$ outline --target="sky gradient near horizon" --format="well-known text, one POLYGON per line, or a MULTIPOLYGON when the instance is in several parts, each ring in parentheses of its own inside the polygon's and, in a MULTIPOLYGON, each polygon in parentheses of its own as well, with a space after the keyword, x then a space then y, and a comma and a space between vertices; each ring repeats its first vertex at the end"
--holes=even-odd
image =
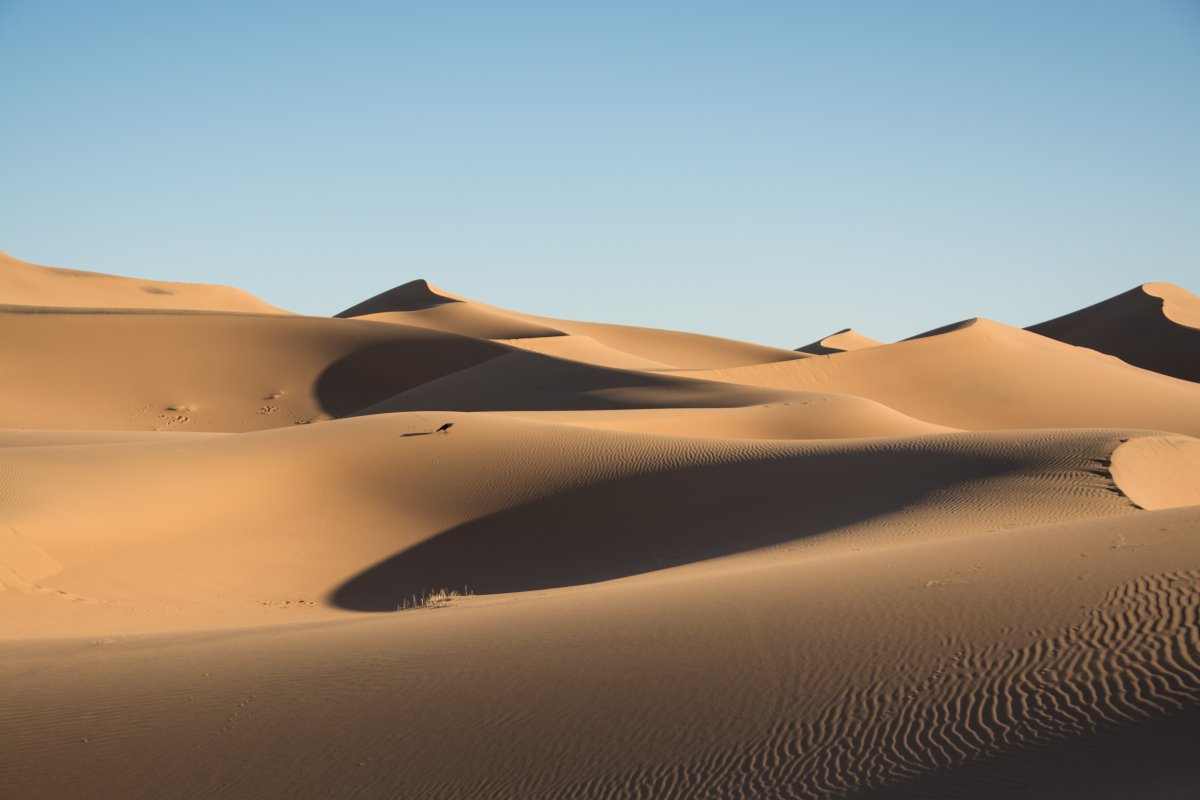
POLYGON ((417 276, 487 303, 553 316, 684 329, 794 348, 847 325, 888 341, 974 315, 1027 326, 1154 279, 1200 291, 1200 3, 1187 0, 1020 2, 381 2, 205 2, 0 0, 0 250, 36 263, 163 279, 235 284, 287 309, 326 316, 417 276))

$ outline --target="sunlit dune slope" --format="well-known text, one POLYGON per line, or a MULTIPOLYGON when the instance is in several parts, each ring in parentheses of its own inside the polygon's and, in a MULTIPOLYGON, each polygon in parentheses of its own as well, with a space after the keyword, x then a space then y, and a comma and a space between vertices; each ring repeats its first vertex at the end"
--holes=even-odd
POLYGON ((0 427, 223 431, 257 430, 346 415, 436 377, 506 354, 510 349, 492 342, 406 326, 291 316, 152 311, 126 312, 8 307, 0 310, 0 339, 10 344, 0 350, 0 427))
POLYGON ((1167 283, 1146 283, 1129 291, 1088 307, 1030 327, 1030 331, 1071 344, 1113 355, 1133 365, 1190 381, 1200 381, 1200 298, 1180 287, 1167 283))
POLYGON ((21 261, 0 251, 0 304, 60 307, 87 307, 179 309, 288 314, 240 289, 224 286, 158 281, 70 269, 41 266, 21 261))
POLYGON ((845 393, 873 399, 910 416, 943 425, 965 429, 1133 426, 1200 435, 1200 385, 1126 365, 1118 359, 984 319, 974 319, 894 344, 791 362, 730 369, 686 372, 688 376, 771 388, 845 393))
POLYGON ((1153 436, 1138 438, 1121 445, 1113 454, 1111 472, 1121 491, 1140 507, 1147 509, 1158 509, 1200 505, 1200 440, 1181 436, 1153 436))
POLYGON ((923 434, 955 430, 915 420, 879 403, 853 396, 815 393, 797 393, 784 400, 763 405, 723 408, 667 408, 567 411, 509 411, 505 415, 553 423, 632 432, 724 438, 806 439, 857 438, 923 434))
POLYGON ((1193 796, 1199 784, 1194 767, 1200 685, 1200 547, 1198 510, 1178 509, 877 548, 802 561, 757 559, 734 569, 700 569, 657 577, 369 617, 345 623, 129 638, 116 636, 7 645, 0 672, 9 700, 0 706, 6 790, 24 798, 63 797, 85 787, 90 797, 151 796, 165 789, 196 797, 341 796, 583 798, 663 797, 1108 798, 1193 796))
POLYGON ((115 627, 267 621, 272 607, 290 600, 349 610, 392 610, 411 596, 445 587, 465 587, 480 594, 543 589, 617 578, 772 546, 873 546, 1065 520, 1136 513, 1104 468, 1114 447, 1137 434, 1117 431, 954 433, 912 437, 802 442, 674 437, 597 430, 489 415, 432 413, 373 416, 251 434, 74 446, 0 448, 4 474, 20 475, 22 488, 0 504, 0 530, 7 531, 1 562, 15 611, 1 615, 5 634, 42 635, 101 623, 115 627))
MULTIPOLYGON (((370 315, 373 319, 437 327, 449 331, 498 339, 516 339, 567 334, 586 339, 641 360, 680 369, 699 369, 735 366, 800 359, 803 355, 791 351, 699 334, 612 324, 579 322, 532 315, 488 305, 457 296, 433 286, 424 280, 416 280, 380 294, 338 314, 340 318, 370 315), (420 321, 409 322, 411 316, 420 321)), ((581 347, 575 355, 581 360, 591 362, 590 349, 581 347)), ((611 352, 599 364, 613 365, 611 352)), ((628 362, 619 366, 634 366, 628 362)))
POLYGON ((797 349, 797 352, 806 353, 812 355, 825 355, 877 346, 884 343, 865 336, 857 331, 847 328, 797 349))

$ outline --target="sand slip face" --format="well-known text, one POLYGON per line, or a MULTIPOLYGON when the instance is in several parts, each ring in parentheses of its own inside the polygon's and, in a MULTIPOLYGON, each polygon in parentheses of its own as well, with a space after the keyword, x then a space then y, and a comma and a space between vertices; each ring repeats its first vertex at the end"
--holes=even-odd
POLYGON ((706 369, 800 359, 805 355, 785 350, 699 334, 630 326, 571 321, 527 314, 472 301, 418 280, 399 286, 340 313, 339 317, 359 317, 368 314, 370 319, 436 327, 448 331, 505 340, 563 335, 574 337, 588 344, 570 346, 569 353, 554 353, 605 366, 631 366, 651 363, 673 369, 706 369))
POLYGON ((1200 385, 1133 367, 1115 358, 987 320, 974 320, 894 344, 800 361, 730 369, 686 372, 691 377, 782 389, 840 392, 871 398, 917 419, 963 429, 1135 426, 1200 435, 1200 385))
POLYGON ((882 345, 883 342, 872 339, 852 329, 847 328, 797 349, 797 352, 806 353, 812 355, 830 355, 836 353, 862 349, 882 345))
POLYGON ((0 349, 0 425, 11 427, 131 430, 240 431, 278 427, 344 415, 445 374, 507 353, 509 349, 491 342, 405 326, 291 316, 181 312, 7 308, 0 308, 0 338, 13 345, 0 349))
POLYGON ((1167 283, 1147 283, 1122 294, 1081 310, 1029 327, 1030 331, 1071 344, 1113 355, 1133 365, 1190 381, 1200 381, 1200 299, 1183 288, 1167 283))

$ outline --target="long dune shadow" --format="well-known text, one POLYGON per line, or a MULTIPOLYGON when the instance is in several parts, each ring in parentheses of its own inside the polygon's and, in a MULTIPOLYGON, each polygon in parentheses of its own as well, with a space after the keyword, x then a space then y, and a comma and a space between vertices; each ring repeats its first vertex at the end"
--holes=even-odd
POLYGON ((335 417, 345 417, 381 401, 457 371, 476 365, 507 353, 507 348, 491 343, 448 334, 426 334, 422 332, 392 341, 375 342, 343 356, 328 366, 317 378, 315 391, 322 408, 335 417))
POLYGON ((692 466, 604 481, 561 492, 454 527, 397 554, 351 578, 329 596, 334 605, 360 611, 394 611, 402 601, 442 589, 469 590, 476 594, 516 592, 598 582, 789 542, 895 511, 947 486, 1011 469, 1011 459, 924 451, 880 450, 692 466))

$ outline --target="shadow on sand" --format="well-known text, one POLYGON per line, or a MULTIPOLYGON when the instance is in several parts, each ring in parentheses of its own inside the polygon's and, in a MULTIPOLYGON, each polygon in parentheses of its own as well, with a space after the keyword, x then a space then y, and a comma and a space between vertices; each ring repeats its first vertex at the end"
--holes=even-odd
POLYGON ((484 362, 508 352, 507 348, 491 343, 448 334, 418 332, 393 341, 377 342, 345 356, 330 364, 317 379, 315 391, 322 408, 334 417, 347 417, 384 400, 446 375, 484 362))
POLYGON ((507 593, 597 582, 790 542, 893 512, 948 486, 1011 469, 1003 460, 949 453, 878 450, 790 457, 688 467, 610 480, 564 491, 454 527, 399 553, 347 581, 329 597, 339 607, 364 611, 393 611, 402 600, 447 588, 466 588, 476 594, 507 593))

